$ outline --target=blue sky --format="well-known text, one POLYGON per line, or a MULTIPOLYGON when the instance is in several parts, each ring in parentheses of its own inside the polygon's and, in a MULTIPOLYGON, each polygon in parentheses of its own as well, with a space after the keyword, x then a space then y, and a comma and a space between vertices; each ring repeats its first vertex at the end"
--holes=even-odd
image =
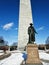
MULTIPOLYGON (((19 0, 0 0, 0 36, 3 36, 5 40, 9 42, 9 44, 13 44, 11 43, 16 42, 18 41, 18 30, 19 16, 19 0)), ((32 16, 33 20, 34 26, 36 30, 38 33, 37 35, 36 33, 36 43, 39 44, 45 43, 46 38, 49 36, 49 0, 31 0, 32 13, 33 17, 32 16)))
POLYGON ((45 43, 46 38, 49 36, 49 0, 32 0, 32 8, 33 18, 35 29, 37 30, 38 34, 37 36, 36 34, 36 39, 37 43, 42 43, 40 44, 45 43))

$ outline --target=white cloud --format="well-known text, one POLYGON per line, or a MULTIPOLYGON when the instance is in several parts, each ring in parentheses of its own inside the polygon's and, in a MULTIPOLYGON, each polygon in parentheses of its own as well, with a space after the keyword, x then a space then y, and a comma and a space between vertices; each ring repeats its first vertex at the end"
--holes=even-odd
POLYGON ((3 26, 2 25, 3 29, 7 30, 11 28, 12 27, 14 23, 12 22, 10 23, 8 23, 3 26))
POLYGON ((42 26, 37 29, 39 31, 44 29, 44 26, 42 26))

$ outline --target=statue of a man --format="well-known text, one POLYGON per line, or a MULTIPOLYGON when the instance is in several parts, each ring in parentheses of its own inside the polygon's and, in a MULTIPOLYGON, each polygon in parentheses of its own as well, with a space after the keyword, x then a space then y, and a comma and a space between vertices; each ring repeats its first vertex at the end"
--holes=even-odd
POLYGON ((37 33, 33 26, 32 25, 34 24, 30 23, 30 27, 29 25, 28 30, 29 39, 28 43, 34 43, 35 41, 35 33, 37 33))

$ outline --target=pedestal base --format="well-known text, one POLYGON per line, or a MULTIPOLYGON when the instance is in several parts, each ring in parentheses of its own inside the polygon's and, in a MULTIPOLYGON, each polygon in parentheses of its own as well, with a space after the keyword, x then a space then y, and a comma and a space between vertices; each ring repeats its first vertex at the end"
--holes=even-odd
POLYGON ((26 47, 27 54, 28 54, 26 62, 26 65, 41 65, 42 64, 39 58, 38 47, 36 44, 28 44, 26 47))
POLYGON ((23 64, 26 65, 44 65, 42 63, 38 63, 30 64, 32 63, 28 64, 23 64))

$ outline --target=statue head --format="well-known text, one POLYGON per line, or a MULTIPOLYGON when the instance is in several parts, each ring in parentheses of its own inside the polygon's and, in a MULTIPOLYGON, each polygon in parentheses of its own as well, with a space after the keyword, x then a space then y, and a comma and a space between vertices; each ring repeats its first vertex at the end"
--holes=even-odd
POLYGON ((30 23, 30 27, 31 26, 34 24, 30 23))

